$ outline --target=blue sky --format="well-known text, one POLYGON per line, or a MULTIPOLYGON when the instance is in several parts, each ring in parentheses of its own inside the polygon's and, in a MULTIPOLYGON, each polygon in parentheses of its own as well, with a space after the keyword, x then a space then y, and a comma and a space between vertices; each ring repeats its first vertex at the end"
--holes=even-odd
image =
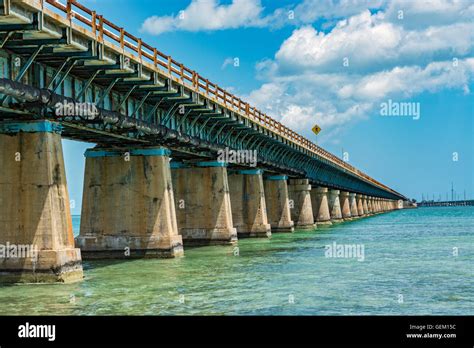
MULTIPOLYGON (((427 5, 419 1, 303 0, 298 1, 236 0, 221 1, 215 0, 81 0, 85 5, 179 61, 232 92, 339 156, 345 151, 350 163, 380 181, 408 196, 420 200, 422 194, 445 199, 452 182, 462 199, 465 190, 468 197, 474 198, 473 170, 474 166, 474 100, 473 96, 474 64, 474 6, 471 1, 431 1, 427 5), (381 115, 381 103, 412 103, 421 109, 418 120, 411 115, 387 117, 381 115), (309 131, 315 123, 323 128, 318 138, 309 131), (235 57, 240 64, 234 66, 235 57)), ((75 202, 73 214, 80 213, 84 165, 83 151, 91 144, 63 141, 70 196, 75 202)))

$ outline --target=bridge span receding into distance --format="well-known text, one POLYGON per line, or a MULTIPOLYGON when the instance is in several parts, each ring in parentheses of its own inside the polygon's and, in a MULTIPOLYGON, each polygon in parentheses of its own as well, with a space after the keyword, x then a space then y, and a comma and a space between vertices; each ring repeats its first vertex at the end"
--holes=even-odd
POLYGON ((9 258, 0 261, 0 281, 74 281, 82 278, 82 258, 173 257, 183 255, 183 245, 233 244, 241 237, 270 237, 271 233, 310 229, 402 208, 410 203, 406 197, 367 175, 190 69, 74 0, 0 0, 0 160, 2 167, 0 178, 0 244, 33 245, 39 250, 34 257, 9 258), (94 144, 85 154, 85 169, 80 234, 74 240, 61 142, 62 137, 94 144), (217 159, 225 151, 256 153, 256 161, 231 163, 217 159))

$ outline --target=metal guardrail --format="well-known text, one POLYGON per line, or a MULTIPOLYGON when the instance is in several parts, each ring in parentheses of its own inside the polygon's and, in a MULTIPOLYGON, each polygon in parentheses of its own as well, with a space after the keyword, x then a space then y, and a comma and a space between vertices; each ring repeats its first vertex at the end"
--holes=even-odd
POLYGON ((160 73, 173 77, 192 90, 222 104, 227 108, 237 112, 248 119, 260 125, 323 158, 387 191, 400 195, 400 194, 379 182, 295 132, 256 108, 198 74, 196 71, 192 70, 133 35, 108 20, 75 0, 39 0, 41 10, 46 3, 63 14, 72 23, 76 21, 83 24, 99 42, 103 42, 106 37, 118 44, 122 50, 137 54, 140 62, 146 62, 153 65, 160 73))

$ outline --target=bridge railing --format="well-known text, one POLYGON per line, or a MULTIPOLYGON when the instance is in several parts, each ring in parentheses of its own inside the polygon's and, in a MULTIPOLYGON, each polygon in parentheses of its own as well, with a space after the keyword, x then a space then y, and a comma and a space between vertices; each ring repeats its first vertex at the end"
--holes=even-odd
POLYGON ((104 38, 107 37, 116 43, 123 50, 137 57, 140 62, 144 61, 151 64, 163 74, 170 77, 191 89, 202 94, 228 108, 238 112, 245 117, 304 148, 328 160, 350 172, 390 192, 396 192, 345 162, 336 156, 325 150, 315 144, 269 116, 238 97, 220 87, 189 68, 136 37, 75 0, 40 0, 42 8, 46 3, 50 5, 61 13, 65 14, 68 20, 79 24, 92 32, 99 42, 103 42, 104 38))

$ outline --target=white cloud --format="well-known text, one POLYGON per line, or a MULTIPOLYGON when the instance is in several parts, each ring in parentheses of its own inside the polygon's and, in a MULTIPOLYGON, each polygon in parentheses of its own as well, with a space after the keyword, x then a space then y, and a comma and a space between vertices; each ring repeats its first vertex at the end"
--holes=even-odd
POLYGON ((328 33, 320 32, 308 25, 296 30, 281 46, 275 57, 282 72, 306 69, 313 71, 340 71, 353 69, 375 71, 381 68, 393 67, 402 64, 425 64, 431 62, 434 58, 443 59, 454 57, 463 57, 472 53, 474 45, 474 22, 463 22, 428 28, 418 31, 405 29, 385 20, 384 13, 371 14, 368 10, 360 14, 341 21, 328 33), (344 63, 347 58, 348 68, 344 63))
POLYGON ((386 11, 387 19, 404 27, 412 29, 424 27, 444 25, 461 21, 471 21, 474 16, 474 3, 470 0, 420 0, 416 1, 398 0, 391 0, 388 4, 386 11))
MULTIPOLYGON (((325 130, 319 138, 327 139, 345 127, 349 122, 366 118, 378 111, 379 103, 388 99, 416 101, 417 95, 427 92, 435 93, 447 89, 456 89, 468 95, 474 79, 474 23, 471 18, 472 4, 466 1, 439 1, 423 2, 423 6, 393 0, 377 12, 365 10, 336 22, 329 31, 319 31, 309 24, 296 29, 281 45, 273 59, 264 59, 256 65, 257 77, 263 80, 263 85, 247 96, 253 103, 295 130, 308 135, 312 126, 317 123, 325 130), (404 20, 393 17, 399 7, 404 4, 404 20), (344 58, 348 59, 349 66, 344 66, 344 58), (428 24, 431 16, 434 24, 428 24)), ((344 12, 344 8, 332 11, 321 11, 320 16, 336 16, 344 12)), ((307 7, 311 1, 305 1, 307 7)))
POLYGON ((359 13, 367 9, 377 9, 382 7, 385 2, 381 0, 304 0, 301 4, 297 5, 294 10, 296 20, 305 23, 310 23, 318 19, 323 18, 330 19, 351 16, 359 13))
POLYGON ((412 66, 396 67, 390 70, 378 72, 366 75, 334 73, 327 74, 305 73, 301 75, 285 76, 277 76, 249 94, 246 98, 267 113, 278 119, 291 128, 309 136, 311 128, 316 122, 326 131, 322 133, 323 140, 340 129, 350 121, 365 119, 376 110, 381 101, 385 101, 390 98, 398 100, 405 100, 409 98, 415 98, 418 94, 426 91, 435 92, 449 88, 458 88, 469 94, 469 84, 474 78, 474 58, 468 58, 457 62, 457 66, 453 65, 453 61, 433 62, 424 67, 412 66))
POLYGON ((219 5, 218 0, 193 0, 188 7, 183 10, 176 16, 153 16, 146 19, 142 26, 142 30, 149 33, 157 35, 166 32, 180 30, 192 31, 211 30, 218 30, 242 27, 258 26, 262 26, 266 23, 261 17, 261 13, 263 9, 259 0, 233 0, 231 4, 227 5, 219 5))

